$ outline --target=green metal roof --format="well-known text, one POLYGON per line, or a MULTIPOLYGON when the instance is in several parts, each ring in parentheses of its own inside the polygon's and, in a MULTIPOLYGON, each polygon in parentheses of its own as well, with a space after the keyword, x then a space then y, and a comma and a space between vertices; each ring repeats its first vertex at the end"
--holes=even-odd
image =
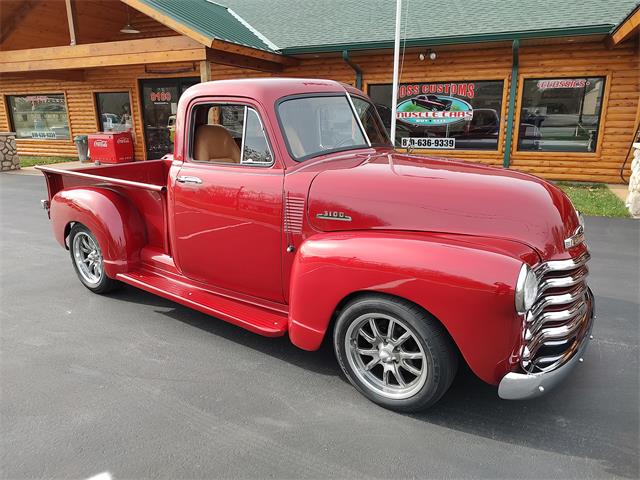
POLYGON ((241 18, 227 7, 208 0, 141 0, 144 4, 182 24, 186 27, 207 37, 263 50, 273 51, 276 47, 249 25, 241 18))
MULTIPOLYGON (((150 7, 208 38, 222 40, 263 50, 286 54, 356 49, 388 48, 392 46, 395 23, 395 0, 214 0, 139 0, 150 7)), ((610 33, 640 4, 640 0, 403 0, 402 38, 410 46, 469 43, 525 38, 568 36, 610 33)))
MULTIPOLYGON (((452 0, 443 1, 403 0, 402 39, 407 38, 407 46, 452 43, 466 43, 509 39, 610 33, 639 4, 638 0, 452 0)), ((392 0, 217 0, 229 7, 278 46, 281 52, 287 54, 365 48, 383 48, 391 46, 393 40, 396 2, 392 0)), ((200 0, 192 0, 192 5, 200 0)))

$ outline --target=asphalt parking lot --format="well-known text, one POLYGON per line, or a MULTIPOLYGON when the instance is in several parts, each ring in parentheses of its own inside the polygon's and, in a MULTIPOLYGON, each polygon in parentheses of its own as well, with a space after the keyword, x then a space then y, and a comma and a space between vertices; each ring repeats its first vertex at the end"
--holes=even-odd
POLYGON ((499 400, 494 390, 463 370, 441 403, 421 415, 402 415, 379 408, 357 393, 339 373, 330 347, 311 354, 294 348, 286 338, 267 339, 130 287, 108 296, 93 295, 78 282, 67 254, 54 240, 39 200, 46 196, 43 177, 0 174, 0 430, 1 478, 86 478, 108 471, 113 478, 488 478, 638 478, 639 412, 640 222, 622 219, 587 218, 587 236, 592 254, 590 283, 596 296, 598 315, 593 341, 583 363, 565 384, 541 398, 524 403, 499 400))

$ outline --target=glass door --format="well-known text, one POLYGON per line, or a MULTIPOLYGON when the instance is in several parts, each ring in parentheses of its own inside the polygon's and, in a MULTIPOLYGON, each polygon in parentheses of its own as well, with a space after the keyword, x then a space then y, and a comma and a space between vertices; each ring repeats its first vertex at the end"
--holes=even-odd
POLYGON ((175 123, 178 101, 183 92, 191 86, 199 82, 199 78, 177 78, 173 79, 164 79, 142 80, 140 92, 142 97, 143 117, 147 159, 158 159, 168 153, 173 153, 173 145, 175 134, 175 123))

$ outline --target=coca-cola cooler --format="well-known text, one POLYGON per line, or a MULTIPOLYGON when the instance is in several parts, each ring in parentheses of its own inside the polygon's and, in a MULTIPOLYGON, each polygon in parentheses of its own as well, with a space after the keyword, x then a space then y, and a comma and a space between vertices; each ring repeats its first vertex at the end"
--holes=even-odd
POLYGON ((90 159, 95 162, 109 164, 130 162, 134 161, 134 155, 133 142, 131 132, 101 132, 88 135, 89 153, 90 159))

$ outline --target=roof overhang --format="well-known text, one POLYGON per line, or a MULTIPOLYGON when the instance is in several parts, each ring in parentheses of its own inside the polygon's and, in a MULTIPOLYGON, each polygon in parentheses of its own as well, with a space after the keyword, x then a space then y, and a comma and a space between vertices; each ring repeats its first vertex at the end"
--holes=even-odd
POLYGON ((638 35, 640 31, 640 5, 635 10, 628 15, 615 29, 609 37, 608 41, 611 46, 616 46, 634 36, 638 35))
POLYGON ((207 59, 206 48, 197 42, 187 37, 181 36, 173 36, 100 43, 6 51, 0 51, 0 73, 44 71, 78 69, 137 64, 149 64, 190 61, 201 61, 207 59))
POLYGON ((253 58, 273 64, 284 65, 293 65, 297 64, 297 60, 290 58, 278 53, 229 42, 218 38, 207 35, 183 23, 155 8, 142 0, 121 0, 122 2, 161 23, 175 31, 196 41, 202 45, 215 51, 223 52, 220 56, 229 56, 235 54, 253 58))
MULTIPOLYGON (((583 27, 507 32, 461 36, 415 38, 401 41, 407 48, 425 46, 468 44, 509 41, 520 39, 553 38, 592 35, 602 35, 611 33, 612 24, 583 27)), ((282 53, 288 55, 298 55, 310 53, 337 52, 343 51, 374 50, 392 49, 394 45, 392 40, 386 41, 351 43, 325 45, 318 45, 283 48, 282 53)))

